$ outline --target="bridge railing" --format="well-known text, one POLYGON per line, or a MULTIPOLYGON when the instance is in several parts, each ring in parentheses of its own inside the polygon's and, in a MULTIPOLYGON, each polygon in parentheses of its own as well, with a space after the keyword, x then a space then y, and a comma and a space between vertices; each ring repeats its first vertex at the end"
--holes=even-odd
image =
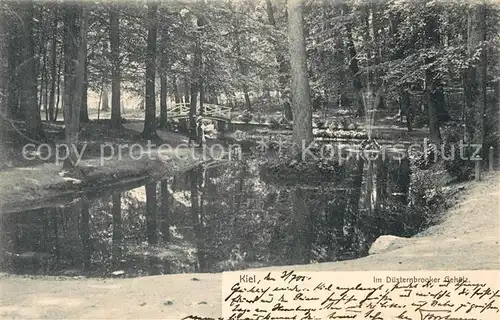
POLYGON ((204 104, 204 113, 203 111, 204 116, 230 120, 231 118, 231 108, 226 106, 210 104, 204 104))
MULTIPOLYGON (((227 120, 231 120, 231 108, 226 106, 211 104, 203 104, 204 109, 203 112, 203 117, 208 118, 213 118, 227 120)), ((167 109, 169 119, 170 118, 189 118, 190 103, 177 103, 179 104, 169 105, 167 109)))
POLYGON ((167 109, 168 117, 173 118, 179 118, 188 117, 189 113, 190 107, 188 103, 179 103, 174 105, 170 105, 167 109))

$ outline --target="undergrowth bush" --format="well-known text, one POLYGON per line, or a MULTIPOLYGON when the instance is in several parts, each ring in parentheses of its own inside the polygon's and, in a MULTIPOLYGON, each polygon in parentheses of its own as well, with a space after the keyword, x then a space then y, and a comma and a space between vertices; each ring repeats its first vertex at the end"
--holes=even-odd
POLYGON ((459 181, 469 180, 473 172, 474 162, 466 158, 470 156, 475 150, 464 150, 461 154, 461 149, 460 142, 463 136, 459 126, 456 125, 445 128, 443 131, 443 153, 441 157, 443 160, 444 166, 447 172, 459 181))
POLYGON ((442 170, 440 164, 436 164, 425 170, 412 170, 412 182, 409 194, 409 216, 413 216, 414 221, 417 220, 421 223, 417 231, 421 231, 425 229, 429 226, 435 224, 446 207, 446 196, 442 190, 442 180, 436 179, 436 175, 442 170))
POLYGON ((413 165, 419 170, 427 170, 437 163, 442 163, 445 170, 458 182, 470 179, 473 172, 474 162, 468 158, 475 150, 475 148, 468 149, 464 146, 461 143, 463 135, 462 131, 458 125, 453 125, 444 128, 442 132, 442 144, 437 146, 428 140, 426 145, 418 151, 413 150, 413 153, 409 155, 413 165))
POLYGON ((280 123, 277 119, 273 118, 270 121, 270 128, 273 129, 279 129, 281 125, 280 124, 280 123))
POLYGON ((253 120, 253 115, 247 110, 243 113, 241 120, 246 123, 248 123, 253 120))

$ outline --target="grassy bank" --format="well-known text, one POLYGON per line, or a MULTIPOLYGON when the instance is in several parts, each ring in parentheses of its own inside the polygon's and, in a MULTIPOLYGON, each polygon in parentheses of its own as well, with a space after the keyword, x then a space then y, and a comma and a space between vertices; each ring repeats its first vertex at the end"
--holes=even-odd
MULTIPOLYGON (((129 129, 111 130, 107 123, 97 123, 93 122, 84 126, 80 135, 82 144, 86 145, 82 160, 75 169, 70 172, 65 172, 62 168, 62 164, 57 163, 55 155, 41 154, 31 155, 32 160, 28 160, 24 157, 21 144, 11 147, 9 161, 0 172, 0 207, 3 213, 21 209, 25 210, 56 203, 64 203, 79 195, 103 192, 111 188, 117 190, 135 185, 139 185, 162 176, 171 175, 188 170, 201 163, 200 157, 191 157, 191 149, 179 148, 173 155, 173 150, 160 151, 153 147, 149 153, 142 154, 126 152, 120 157, 111 155, 111 148, 117 150, 119 145, 140 145, 147 151, 147 143, 140 140, 138 131, 129 129), (45 159, 40 161, 40 156, 45 159), (102 154, 102 150, 108 151, 102 154)), ((64 143, 61 125, 46 124, 50 127, 47 145, 54 150, 58 144, 64 143)), ((171 139, 168 134, 162 133, 162 139, 155 144, 166 143, 174 147, 183 142, 176 136, 171 139)), ((35 148, 41 144, 35 144, 35 148)))

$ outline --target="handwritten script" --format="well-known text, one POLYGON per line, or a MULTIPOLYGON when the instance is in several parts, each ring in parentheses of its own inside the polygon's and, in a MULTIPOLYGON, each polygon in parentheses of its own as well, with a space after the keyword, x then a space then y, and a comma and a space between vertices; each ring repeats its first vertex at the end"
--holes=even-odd
POLYGON ((383 320, 397 319, 414 320, 495 320, 500 319, 500 279, 498 271, 438 271, 398 272, 300 272, 292 270, 284 271, 232 272, 223 274, 222 314, 224 319, 252 319, 256 320, 287 319, 360 319, 383 320))

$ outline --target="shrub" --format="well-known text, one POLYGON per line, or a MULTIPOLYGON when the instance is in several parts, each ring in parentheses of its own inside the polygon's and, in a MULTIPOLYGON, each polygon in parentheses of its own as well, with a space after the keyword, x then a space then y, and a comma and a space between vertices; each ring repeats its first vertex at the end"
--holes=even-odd
POLYGON ((343 130, 348 130, 349 124, 348 120, 347 119, 347 118, 342 117, 340 121, 341 126, 343 130))
POLYGON ((439 183, 439 179, 436 179, 434 172, 438 166, 423 171, 417 170, 412 176, 412 183, 409 195, 410 201, 409 212, 417 226, 419 226, 417 232, 423 230, 427 227, 436 223, 446 206, 446 197, 439 183))
POLYGON ((326 129, 327 127, 326 122, 327 121, 321 118, 315 118, 314 121, 315 124, 318 129, 326 129))
POLYGON ((271 119, 270 122, 270 128, 273 129, 279 129, 281 126, 278 120, 276 119, 271 119))
POLYGON ((249 123, 251 120, 252 122, 253 116, 249 111, 245 111, 241 118, 242 121, 246 123, 249 123))
POLYGON ((427 116, 422 115, 418 114, 420 115, 415 116, 413 120, 412 125, 415 128, 421 128, 428 124, 428 120, 427 116))
POLYGON ((463 136, 462 131, 458 125, 454 125, 444 129, 442 134, 443 138, 443 145, 444 145, 442 158, 448 158, 442 162, 444 162, 444 166, 447 172, 459 181, 468 180, 473 172, 474 162, 465 158, 469 156, 475 151, 473 150, 464 150, 462 155, 460 151, 460 142, 463 136))
POLYGON ((336 121, 332 120, 329 124, 328 126, 328 130, 332 132, 338 129, 338 123, 337 125, 336 121))

